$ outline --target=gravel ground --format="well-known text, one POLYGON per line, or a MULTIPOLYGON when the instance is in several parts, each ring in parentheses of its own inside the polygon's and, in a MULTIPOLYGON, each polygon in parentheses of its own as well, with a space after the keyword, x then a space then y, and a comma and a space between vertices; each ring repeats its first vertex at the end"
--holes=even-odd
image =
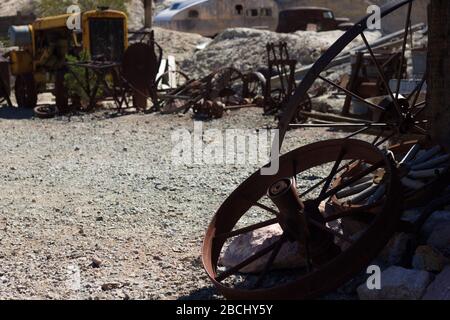
MULTIPOLYGON (((257 166, 176 166, 172 164, 171 155, 172 148, 171 133, 178 128, 192 130, 193 122, 190 116, 132 115, 115 118, 106 117, 101 113, 49 120, 39 120, 3 107, 0 111, 0 130, 4 139, 0 149, 0 159, 3 164, 0 174, 4 184, 0 192, 0 299, 54 299, 149 299, 218 298, 203 270, 200 258, 201 244, 206 227, 214 213, 230 192, 255 170, 257 166), (80 283, 75 277, 80 270, 80 283)), ((204 128, 227 129, 261 128, 273 126, 273 119, 262 116, 258 108, 234 112, 219 120, 205 123, 204 128)), ((331 132, 309 130, 307 134, 296 131, 288 134, 286 148, 336 136, 331 132)))

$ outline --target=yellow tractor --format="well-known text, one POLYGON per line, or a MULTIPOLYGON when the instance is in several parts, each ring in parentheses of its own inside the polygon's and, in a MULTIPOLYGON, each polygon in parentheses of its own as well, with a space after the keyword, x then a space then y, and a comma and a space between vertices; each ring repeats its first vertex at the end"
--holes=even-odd
POLYGON ((104 8, 76 14, 68 14, 38 19, 30 25, 20 26, 12 26, 9 31, 10 40, 13 46, 17 46, 18 50, 10 52, 11 73, 16 77, 15 86, 15 96, 19 107, 30 108, 36 107, 38 94, 42 92, 53 92, 56 99, 56 105, 61 113, 68 109, 68 95, 64 83, 64 76, 67 71, 66 60, 67 55, 79 56, 83 52, 87 52, 93 61, 97 59, 115 62, 121 62, 128 45, 128 34, 127 17, 125 13, 104 8), (81 28, 70 28, 69 19, 79 19, 81 28))

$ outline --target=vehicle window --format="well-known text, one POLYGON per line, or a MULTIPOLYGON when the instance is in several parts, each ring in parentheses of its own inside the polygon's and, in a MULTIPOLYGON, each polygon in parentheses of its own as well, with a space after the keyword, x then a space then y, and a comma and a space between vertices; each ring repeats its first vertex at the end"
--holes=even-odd
POLYGON ((272 16, 272 9, 268 8, 261 8, 260 12, 262 13, 259 15, 264 16, 272 16))
POLYGON ((249 16, 254 17, 258 16, 258 9, 249 9, 246 11, 246 15, 249 16))
POLYGON ((180 7, 181 3, 180 2, 176 2, 175 4, 174 2, 170 8, 170 10, 176 10, 180 7))
POLYGON ((243 6, 239 4, 240 5, 236 5, 235 7, 235 11, 237 15, 242 15, 243 13, 243 6))
POLYGON ((188 13, 188 17, 191 18, 198 18, 199 16, 199 12, 196 10, 190 10, 188 13))
POLYGON ((329 11, 323 13, 323 17, 326 19, 333 19, 334 17, 333 12, 329 11))

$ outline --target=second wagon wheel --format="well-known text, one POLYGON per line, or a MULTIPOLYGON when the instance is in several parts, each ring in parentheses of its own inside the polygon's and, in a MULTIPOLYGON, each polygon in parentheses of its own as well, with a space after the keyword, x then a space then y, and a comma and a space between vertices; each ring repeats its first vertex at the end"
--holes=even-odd
POLYGON ((234 68, 230 67, 226 67, 218 70, 216 72, 212 73, 206 88, 207 92, 206 96, 206 100, 210 100, 212 101, 219 100, 227 105, 235 105, 240 104, 243 97, 244 83, 244 77, 240 71, 234 68))
POLYGON ((182 109, 186 103, 186 99, 181 99, 176 96, 182 94, 187 91, 187 85, 191 82, 187 74, 183 72, 179 71, 167 71, 158 77, 156 81, 156 86, 158 94, 158 103, 162 113, 167 114, 175 113, 182 109))
MULTIPOLYGON (((370 42, 365 32, 368 31, 368 21, 371 16, 367 16, 344 34, 322 55, 305 76, 292 97, 288 102, 279 124, 281 143, 286 133, 290 128, 309 127, 345 127, 354 129, 353 136, 376 128, 380 136, 387 136, 392 137, 399 134, 410 134, 427 135, 427 121, 423 118, 426 101, 420 101, 421 93, 426 80, 426 73, 411 92, 406 97, 400 96, 401 81, 396 81, 395 88, 390 87, 389 80, 376 56, 376 48, 370 42), (302 112, 301 108, 303 99, 308 92, 316 87, 329 86, 351 98, 365 105, 370 109, 377 111, 383 115, 379 121, 361 121, 361 123, 341 124, 302 124, 296 123, 299 116, 302 112), (377 103, 369 100, 331 80, 327 73, 332 67, 336 66, 335 62, 336 58, 342 58, 344 54, 349 53, 347 49, 357 38, 361 41, 375 68, 383 87, 388 93, 385 99, 377 103)), ((394 14, 402 15, 405 10, 404 27, 399 61, 395 79, 404 79, 404 66, 406 59, 405 55, 411 32, 411 23, 414 12, 413 5, 420 1, 408 0, 393 0, 381 8, 381 24, 385 22, 385 18, 394 14)))
POLYGON ((394 233, 399 220, 401 203, 401 190, 393 162, 384 152, 367 142, 346 139, 320 142, 299 148, 280 157, 280 167, 277 175, 262 175, 262 171, 258 171, 236 189, 218 210, 207 231, 203 247, 203 264, 213 283, 224 296, 231 299, 298 299, 313 298, 336 288, 348 281, 374 259, 394 233), (362 206, 354 210, 335 211, 330 214, 324 209, 334 195, 374 172, 382 173, 387 192, 378 200, 376 210, 371 206, 362 206), (357 161, 364 161, 368 166, 348 180, 337 185, 332 185, 333 180, 344 170, 357 161), (255 248, 245 250, 241 243, 254 232, 259 232, 266 228, 274 228, 276 234, 264 241, 254 241, 255 248), (344 216, 357 217, 369 222, 351 231, 343 230, 340 221, 344 216), (230 258, 234 254, 238 254, 238 259, 230 258))

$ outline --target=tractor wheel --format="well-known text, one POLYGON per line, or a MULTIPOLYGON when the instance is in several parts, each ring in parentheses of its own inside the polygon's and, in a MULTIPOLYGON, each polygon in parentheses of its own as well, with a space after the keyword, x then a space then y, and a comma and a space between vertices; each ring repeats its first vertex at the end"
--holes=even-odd
POLYGON ((19 108, 23 108, 34 109, 37 104, 37 97, 38 95, 36 85, 33 74, 29 73, 28 74, 20 75, 16 77, 15 86, 15 94, 17 102, 19 108))
POLYGON ((69 112, 70 112, 69 101, 69 99, 67 89, 65 85, 65 78, 64 80, 65 72, 63 71, 59 71, 56 73, 55 84, 55 94, 54 92, 56 103, 57 109, 60 114, 65 114, 69 112))

